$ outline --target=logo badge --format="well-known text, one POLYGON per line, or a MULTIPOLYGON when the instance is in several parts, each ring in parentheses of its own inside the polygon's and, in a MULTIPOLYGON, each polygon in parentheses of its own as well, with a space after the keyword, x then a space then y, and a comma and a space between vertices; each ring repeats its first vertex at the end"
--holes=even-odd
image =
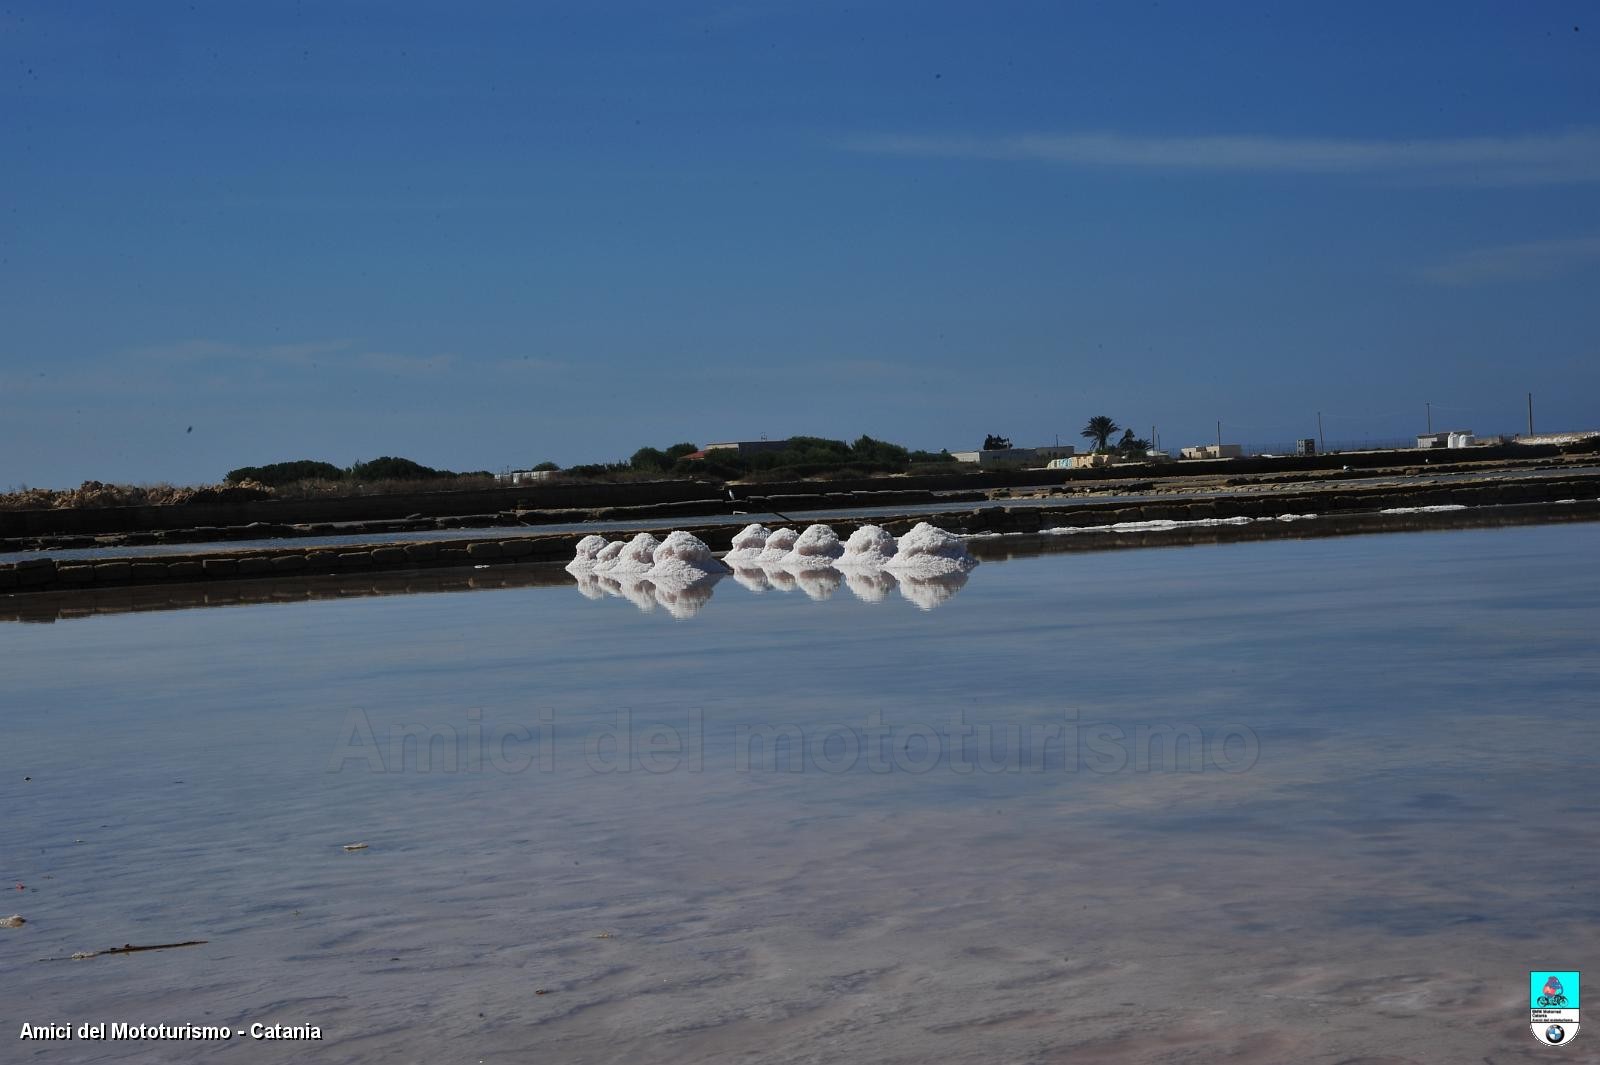
POLYGON ((1580 975, 1578 971, 1556 970, 1535 970, 1530 973, 1530 1026, 1536 1038, 1542 1043, 1549 1046, 1562 1045, 1573 1040, 1579 1031, 1580 975))

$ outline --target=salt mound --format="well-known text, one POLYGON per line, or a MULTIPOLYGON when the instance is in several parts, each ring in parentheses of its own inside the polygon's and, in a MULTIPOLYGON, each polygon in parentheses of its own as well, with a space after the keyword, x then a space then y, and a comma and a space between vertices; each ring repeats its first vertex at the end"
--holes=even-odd
POLYGON ((782 566, 798 573, 807 570, 831 568, 834 561, 844 553, 844 547, 831 527, 821 524, 815 524, 806 528, 795 541, 793 547, 781 560, 782 566))
POLYGON ((775 564, 780 562, 793 547, 798 535, 795 530, 785 527, 772 532, 767 539, 764 548, 759 557, 759 561, 764 564, 775 564))
POLYGON ((730 551, 723 558, 731 565, 737 566, 742 563, 752 563, 758 561, 772 532, 760 524, 750 524, 732 538, 730 551))
POLYGON ((627 544, 623 541, 611 541, 606 544, 604 548, 597 553, 593 567, 595 573, 604 573, 609 571, 615 564, 620 554, 627 544))
POLYGON ((592 570, 600 551, 606 547, 607 542, 603 536, 592 534, 584 536, 577 544, 574 559, 566 565, 566 569, 570 572, 588 572, 592 570))
POLYGON ((924 522, 920 522, 900 538, 898 554, 886 565, 898 575, 923 578, 970 572, 979 562, 969 554, 963 541, 953 534, 924 522))
POLYGON ((853 566, 868 567, 882 566, 896 555, 896 538, 879 526, 869 524, 859 527, 845 542, 844 551, 837 564, 841 567, 853 566))
POLYGON ((653 552, 662 542, 650 533, 639 533, 623 547, 607 571, 619 577, 624 575, 641 576, 648 572, 654 564, 653 552))
POLYGON ((707 544, 692 534, 684 531, 674 531, 654 549, 652 566, 646 576, 658 583, 666 578, 681 583, 691 583, 710 574, 727 574, 731 568, 713 556, 707 544))
POLYGON ((959 570, 932 577, 918 577, 902 575, 899 584, 901 595, 922 610, 929 611, 935 609, 957 594, 969 579, 967 571, 959 570))

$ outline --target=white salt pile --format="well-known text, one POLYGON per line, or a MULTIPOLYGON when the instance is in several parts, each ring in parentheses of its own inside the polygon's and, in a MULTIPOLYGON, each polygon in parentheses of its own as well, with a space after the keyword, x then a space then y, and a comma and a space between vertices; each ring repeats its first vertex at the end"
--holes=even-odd
POLYGON ((852 533, 845 543, 843 553, 836 564, 842 568, 849 567, 871 568, 883 566, 895 556, 897 548, 896 538, 879 526, 869 524, 862 526, 852 533))
POLYGON ((679 530, 671 532, 666 539, 658 544, 653 553, 653 563, 647 575, 654 582, 670 580, 684 584, 689 584, 713 574, 721 575, 732 571, 730 567, 713 556, 707 544, 691 533, 679 530))
POLYGON ((925 578, 970 572, 979 562, 970 554, 961 538, 925 522, 920 522, 898 540, 898 553, 885 566, 901 577, 925 578))
POLYGON ((626 575, 641 576, 648 572, 654 564, 654 552, 661 542, 650 533, 639 533, 623 547, 606 572, 618 577, 626 575))
POLYGON ((793 547, 798 535, 795 530, 785 527, 774 531, 768 536, 764 548, 759 557, 759 561, 763 564, 775 564, 780 562, 793 547))
POLYGON ((744 564, 755 563, 760 559, 772 531, 760 524, 749 524, 732 538, 730 551, 724 556, 724 561, 735 567, 744 564))
POLYGON ((578 542, 574 559, 566 565, 567 570, 574 573, 592 571, 598 555, 606 547, 607 542, 603 536, 591 534, 585 536, 578 542))
POLYGON ((597 553, 593 567, 595 573, 606 573, 613 567, 625 546, 626 541, 610 541, 597 553))
POLYGON ((797 573, 805 571, 832 567, 834 561, 844 554, 844 547, 831 527, 821 524, 813 524, 805 529, 796 539, 792 548, 781 560, 781 566, 797 573))

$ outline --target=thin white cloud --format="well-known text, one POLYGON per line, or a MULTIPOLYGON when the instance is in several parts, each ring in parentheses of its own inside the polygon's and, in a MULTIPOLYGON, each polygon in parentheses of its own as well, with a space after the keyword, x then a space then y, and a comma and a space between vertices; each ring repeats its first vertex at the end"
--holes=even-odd
POLYGON ((1565 133, 1515 137, 1379 140, 1232 135, 1153 137, 1110 133, 1032 134, 995 137, 933 136, 882 134, 847 139, 844 146, 857 152, 915 157, 1040 161, 1072 166, 1223 173, 1261 173, 1383 176, 1440 183, 1501 185, 1600 182, 1600 130, 1579 130, 1565 133))
POLYGON ((1456 256, 1422 271, 1426 280, 1442 285, 1465 286, 1546 279, 1569 273, 1600 262, 1600 237, 1587 237, 1529 242, 1476 249, 1456 256))

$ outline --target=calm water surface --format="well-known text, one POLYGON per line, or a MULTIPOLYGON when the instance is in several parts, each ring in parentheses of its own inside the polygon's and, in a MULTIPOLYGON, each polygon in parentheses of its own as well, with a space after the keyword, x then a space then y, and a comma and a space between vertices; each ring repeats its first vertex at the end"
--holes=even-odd
MULTIPOLYGON (((573 586, 137 614, 0 628, 6 732, 0 760, 0 874, 25 927, 0 931, 0 1021, 8 1060, 465 1061, 1545 1061, 1520 1012, 1529 968, 1584 968, 1597 946, 1596 714, 1600 525, 1568 525, 1050 556, 981 565, 965 586, 938 594, 819 586, 755 591, 730 577, 691 601, 573 586), (14 1040, 21 1021, 319 1024, 322 1043, 27 1044, 14 1040), (195 940, 205 946, 121 957, 42 961, 115 945, 195 940)), ((1600 1041, 1585 1034, 1563 1057, 1594 1062, 1600 1041)))

